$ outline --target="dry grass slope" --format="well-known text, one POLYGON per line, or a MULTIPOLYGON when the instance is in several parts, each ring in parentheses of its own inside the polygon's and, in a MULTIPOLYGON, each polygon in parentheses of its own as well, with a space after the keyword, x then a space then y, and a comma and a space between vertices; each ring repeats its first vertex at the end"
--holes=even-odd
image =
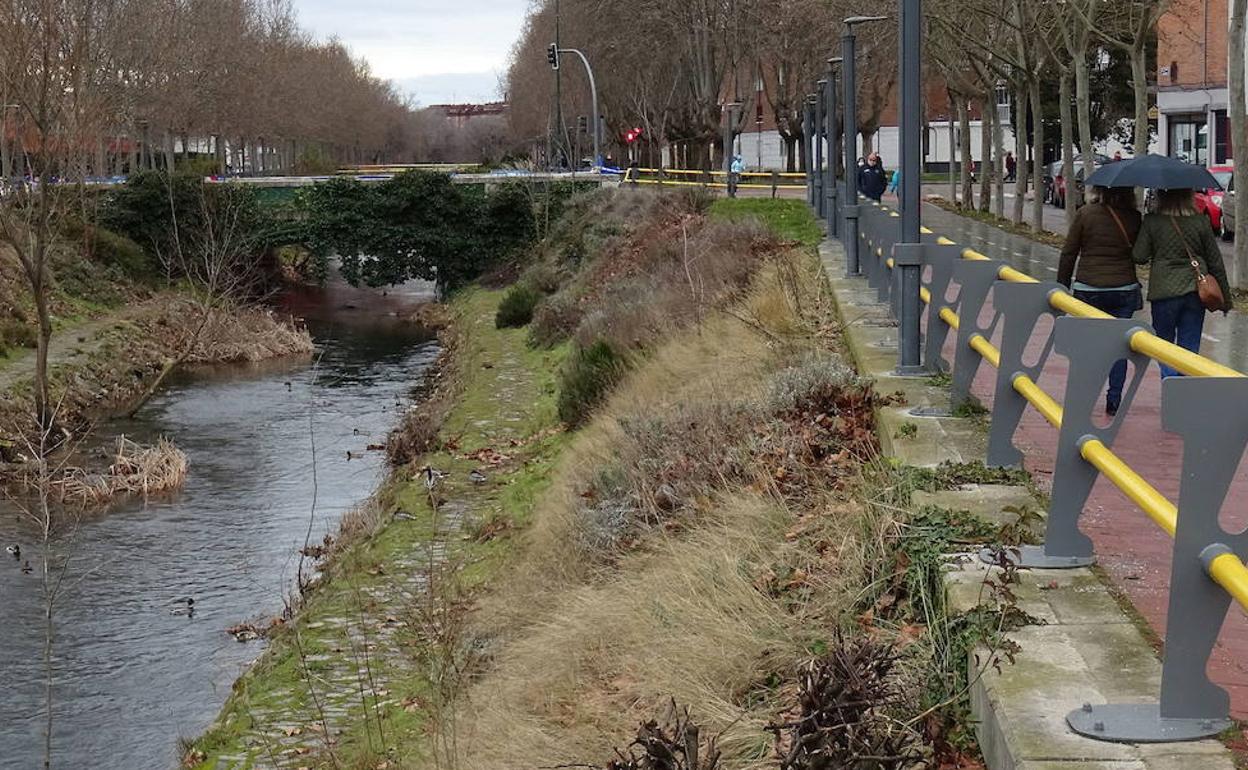
POLYGON ((787 493, 773 458, 747 451, 768 443, 740 433, 779 428, 764 417, 792 397, 793 372, 814 370, 842 378, 837 386, 852 386, 854 380, 821 343, 817 325, 821 300, 818 277, 797 254, 759 271, 748 296, 663 343, 624 381, 571 447, 551 489, 540 501, 516 562, 477 616, 478 644, 493 652, 487 669, 461 706, 463 766, 476 769, 606 762, 643 720, 656 716, 670 699, 689 706, 706 731, 719 732, 724 768, 775 767, 770 737, 763 729, 792 695, 776 685, 790 679, 856 603, 870 570, 871 552, 884 546, 882 532, 893 527, 837 489, 806 486, 796 495, 787 493), (668 491, 646 483, 666 471, 655 450, 666 432, 681 427, 686 440, 698 436, 682 464, 668 491), (600 530, 613 524, 628 529, 625 537, 603 537, 600 530), (658 422, 659 435, 648 437, 638 426, 658 422), (794 296, 793 270, 807 282, 794 296), (613 506, 616 517, 604 522, 603 509, 613 506), (732 471, 717 448, 733 454, 732 471))

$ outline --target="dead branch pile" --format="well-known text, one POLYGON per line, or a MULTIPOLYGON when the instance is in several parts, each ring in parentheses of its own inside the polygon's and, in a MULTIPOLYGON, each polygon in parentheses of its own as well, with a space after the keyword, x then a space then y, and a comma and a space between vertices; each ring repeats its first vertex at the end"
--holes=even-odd
POLYGON ((890 715, 905 710, 904 697, 898 685, 898 678, 890 675, 899 657, 892 644, 878 642, 866 637, 851 642, 838 635, 828 654, 807 664, 801 674, 796 707, 782 720, 766 728, 774 734, 781 770, 899 770, 913 765, 922 755, 915 733, 890 715))
POLYGON ((715 770, 719 767, 720 755, 715 736, 702 736, 700 728, 691 718, 688 707, 679 709, 673 700, 669 705, 667 717, 662 722, 651 720, 642 723, 633 742, 623 749, 616 749, 617 758, 607 762, 606 770, 715 770))
POLYGON ((184 483, 188 468, 187 456, 169 440, 162 436, 154 446, 146 447, 123 436, 119 437, 113 463, 102 473, 93 473, 81 468, 67 469, 62 476, 51 483, 56 498, 62 503, 74 503, 86 506, 103 504, 121 495, 140 495, 144 497, 178 488, 184 483))

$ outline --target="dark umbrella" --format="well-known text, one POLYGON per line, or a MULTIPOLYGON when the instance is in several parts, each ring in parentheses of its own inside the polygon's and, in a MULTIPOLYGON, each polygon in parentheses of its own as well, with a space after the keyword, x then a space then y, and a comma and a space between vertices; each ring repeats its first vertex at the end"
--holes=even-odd
POLYGON ((1150 154, 1137 158, 1106 164, 1086 179, 1086 185, 1105 187, 1141 187, 1159 189, 1221 189, 1220 185, 1205 167, 1188 163, 1165 156, 1150 154))

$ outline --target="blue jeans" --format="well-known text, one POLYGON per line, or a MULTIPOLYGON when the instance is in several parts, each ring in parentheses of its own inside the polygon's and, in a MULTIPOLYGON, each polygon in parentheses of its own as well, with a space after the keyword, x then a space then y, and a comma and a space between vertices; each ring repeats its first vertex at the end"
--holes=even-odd
MULTIPOLYGON (((1193 352, 1199 352, 1204 319, 1206 311, 1195 291, 1180 296, 1151 301, 1151 310, 1153 327, 1157 335, 1167 341, 1176 343, 1181 347, 1193 352)), ((1162 363, 1160 366, 1162 378, 1181 374, 1162 363)))
MULTIPOLYGON (((1094 291, 1073 290, 1076 298, 1105 312, 1116 318, 1128 319, 1132 317, 1135 311, 1142 307, 1141 291, 1137 288, 1128 290, 1112 291, 1094 291)), ((1127 367, 1127 359, 1119 359, 1111 368, 1108 379, 1107 402, 1117 407, 1121 402, 1127 367)))

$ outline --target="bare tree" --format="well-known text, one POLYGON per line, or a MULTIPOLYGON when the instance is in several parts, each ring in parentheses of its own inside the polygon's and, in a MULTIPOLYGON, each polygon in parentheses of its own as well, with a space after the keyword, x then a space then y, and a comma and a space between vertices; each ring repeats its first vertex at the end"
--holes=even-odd
MULTIPOLYGON (((1248 80, 1245 76, 1246 43, 1248 7, 1248 0, 1231 0, 1229 36, 1229 79, 1232 144, 1241 155, 1248 155, 1248 106, 1245 92, 1248 87, 1248 80)), ((1248 163, 1242 160, 1234 165, 1235 211, 1235 271, 1237 283, 1242 287, 1248 286, 1248 163)))

